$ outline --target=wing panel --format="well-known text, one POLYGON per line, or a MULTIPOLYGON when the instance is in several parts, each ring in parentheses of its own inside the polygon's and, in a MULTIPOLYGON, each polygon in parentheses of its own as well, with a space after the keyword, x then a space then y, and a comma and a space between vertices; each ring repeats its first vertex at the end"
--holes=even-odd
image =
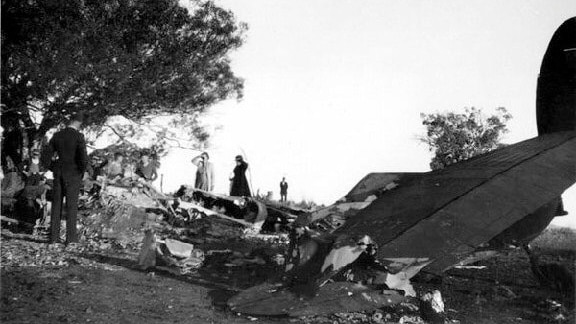
POLYGON ((576 132, 567 132, 547 135, 511 146, 471 162, 474 171, 479 163, 485 166, 487 172, 477 172, 474 177, 458 177, 466 168, 466 161, 454 168, 447 168, 439 172, 429 173, 381 197, 351 219, 337 231, 371 236, 380 245, 379 258, 424 257, 439 260, 452 260, 433 263, 430 268, 441 271, 453 261, 500 233, 513 224, 555 198, 576 181, 576 132), (503 152, 511 153, 512 158, 503 152))

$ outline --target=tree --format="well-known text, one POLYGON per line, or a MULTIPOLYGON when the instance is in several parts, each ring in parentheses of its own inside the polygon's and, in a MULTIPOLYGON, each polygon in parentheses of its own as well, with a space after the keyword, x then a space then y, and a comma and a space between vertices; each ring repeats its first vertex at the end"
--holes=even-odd
POLYGON ((202 112, 208 107, 224 99, 242 97, 243 80, 234 74, 230 66, 229 52, 242 45, 247 25, 237 22, 232 13, 217 6, 210 0, 191 0, 191 8, 184 8, 175 0, 2 0, 2 73, 1 77, 2 127, 22 121, 30 138, 39 139, 50 129, 62 123, 70 114, 83 111, 87 125, 100 125, 110 116, 119 115, 138 122, 148 116, 163 114, 185 115, 202 112))
POLYGON ((503 134, 508 132, 506 124, 512 117, 505 108, 501 107, 496 109, 496 114, 486 117, 482 113, 481 109, 471 108, 466 108, 464 113, 457 113, 451 112, 443 114, 438 113, 432 114, 421 114, 422 123, 426 128, 426 136, 422 136, 420 140, 428 145, 430 151, 434 153, 430 166, 432 170, 441 169, 450 164, 471 158, 476 155, 482 154, 503 146, 500 142, 503 134))
MULTIPOLYGON (((205 125, 200 122, 201 116, 197 113, 181 116, 166 116, 144 117, 140 122, 136 122, 115 116, 108 118, 104 125, 94 125, 83 128, 83 132, 88 146, 97 149, 103 149, 104 145, 110 147, 109 153, 114 153, 118 147, 128 150, 146 150, 153 156, 159 158, 169 153, 170 148, 177 148, 191 150, 199 152, 203 151, 208 143, 209 133, 205 125)), ((124 152, 126 158, 128 152, 124 152)))

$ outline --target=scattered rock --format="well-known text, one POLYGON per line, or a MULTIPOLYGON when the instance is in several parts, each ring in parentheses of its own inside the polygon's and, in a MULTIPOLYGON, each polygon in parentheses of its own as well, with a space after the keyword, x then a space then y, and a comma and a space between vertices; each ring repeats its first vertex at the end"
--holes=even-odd
POLYGON ((166 246, 170 254, 175 257, 182 258, 187 258, 191 257, 191 254, 194 249, 194 245, 186 243, 171 239, 165 239, 164 243, 166 246))

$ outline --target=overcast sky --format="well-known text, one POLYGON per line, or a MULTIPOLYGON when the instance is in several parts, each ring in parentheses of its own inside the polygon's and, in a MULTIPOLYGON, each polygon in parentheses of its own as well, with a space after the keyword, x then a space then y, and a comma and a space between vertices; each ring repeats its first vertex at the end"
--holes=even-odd
MULTIPOLYGON (((535 107, 536 82, 542 58, 552 34, 561 23, 576 14, 576 1, 545 0, 539 1, 452 1, 320 0, 316 1, 274 0, 217 0, 218 4, 233 11, 239 20, 249 24, 246 42, 232 57, 234 71, 245 80, 245 97, 241 102, 231 101, 219 105, 211 110, 208 122, 221 128, 213 135, 210 147, 218 174, 217 189, 226 193, 228 186, 227 176, 233 167, 233 159, 236 154, 245 154, 250 165, 252 186, 262 192, 273 191, 277 198, 282 175, 289 181, 289 199, 307 198, 322 203, 331 203, 342 196, 367 173, 393 171, 428 171, 430 156, 425 146, 416 140, 423 132, 419 114, 440 111, 458 111, 473 106, 490 113, 497 107, 506 107, 513 116, 505 142, 512 143, 536 136, 535 107)), ((567 206, 576 215, 576 189, 567 196, 567 206)))

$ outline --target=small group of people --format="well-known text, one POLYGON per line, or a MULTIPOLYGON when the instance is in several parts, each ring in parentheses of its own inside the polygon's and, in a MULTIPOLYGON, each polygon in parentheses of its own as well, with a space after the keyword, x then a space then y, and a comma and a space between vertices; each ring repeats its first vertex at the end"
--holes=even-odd
MULTIPOLYGON (((213 164, 209 160, 209 155, 206 151, 201 154, 193 158, 192 163, 197 167, 195 183, 194 187, 198 189, 210 192, 214 190, 215 181, 213 164)), ((230 196, 241 196, 250 197, 251 193, 250 186, 246 176, 246 172, 248 168, 248 164, 241 155, 237 155, 235 158, 236 165, 230 177, 230 196)))
MULTIPOLYGON (((52 195, 51 223, 49 243, 61 243, 59 235, 64 201, 66 210, 66 239, 64 243, 68 245, 78 243, 77 226, 78 201, 84 178, 90 168, 84 135, 79 131, 84 119, 82 113, 72 116, 67 126, 63 129, 55 133, 42 152, 32 152, 29 165, 24 172, 30 179, 37 176, 40 169, 52 171, 53 176, 52 195)), ((116 153, 112 161, 104 166, 102 171, 108 179, 113 180, 128 177, 135 179, 141 179, 149 183, 157 179, 156 163, 151 160, 149 152, 142 152, 140 159, 136 166, 127 166, 123 164, 124 157, 123 153, 116 153)))
MULTIPOLYGON (((84 177, 90 168, 85 139, 80 130, 83 120, 82 114, 77 114, 72 116, 67 126, 53 135, 48 144, 41 153, 36 151, 31 154, 30 162, 25 174, 32 178, 37 176, 40 170, 51 170, 53 175, 51 223, 49 243, 60 243, 59 234, 64 200, 66 204, 66 244, 74 244, 78 242, 77 227, 78 200, 84 177)), ((125 165, 124 160, 125 156, 121 153, 115 153, 112 161, 102 164, 98 173, 103 173, 106 179, 113 181, 125 178, 141 179, 147 182, 153 182, 158 176, 155 163, 148 152, 142 152, 137 165, 125 165)), ((213 191, 215 183, 214 168, 208 153, 204 152, 191 160, 197 168, 195 184, 195 188, 207 191, 213 191)), ((230 177, 230 196, 241 196, 248 197, 252 195, 249 182, 246 176, 248 164, 240 154, 235 157, 236 164, 230 177)), ((284 177, 280 183, 281 201, 286 202, 288 185, 284 177)))
MULTIPOLYGON (((197 167, 194 188, 210 192, 214 190, 215 179, 214 174, 214 167, 207 152, 203 152, 203 153, 193 158, 191 162, 197 167)), ((244 159, 242 155, 237 155, 235 158, 236 165, 233 170, 230 176, 230 185, 229 196, 237 196, 250 197, 251 193, 250 184, 246 176, 246 172, 248 169, 248 164, 244 159)), ((280 183, 280 202, 287 202, 288 184, 286 181, 285 176, 280 183)))
POLYGON ((129 178, 136 179, 141 179, 149 183, 155 181, 158 177, 156 163, 151 159, 150 154, 146 151, 140 152, 140 161, 135 165, 130 164, 125 166, 124 159, 124 155, 120 152, 115 153, 112 162, 104 161, 105 165, 100 169, 102 169, 101 173, 111 182, 115 182, 121 179, 129 178))

